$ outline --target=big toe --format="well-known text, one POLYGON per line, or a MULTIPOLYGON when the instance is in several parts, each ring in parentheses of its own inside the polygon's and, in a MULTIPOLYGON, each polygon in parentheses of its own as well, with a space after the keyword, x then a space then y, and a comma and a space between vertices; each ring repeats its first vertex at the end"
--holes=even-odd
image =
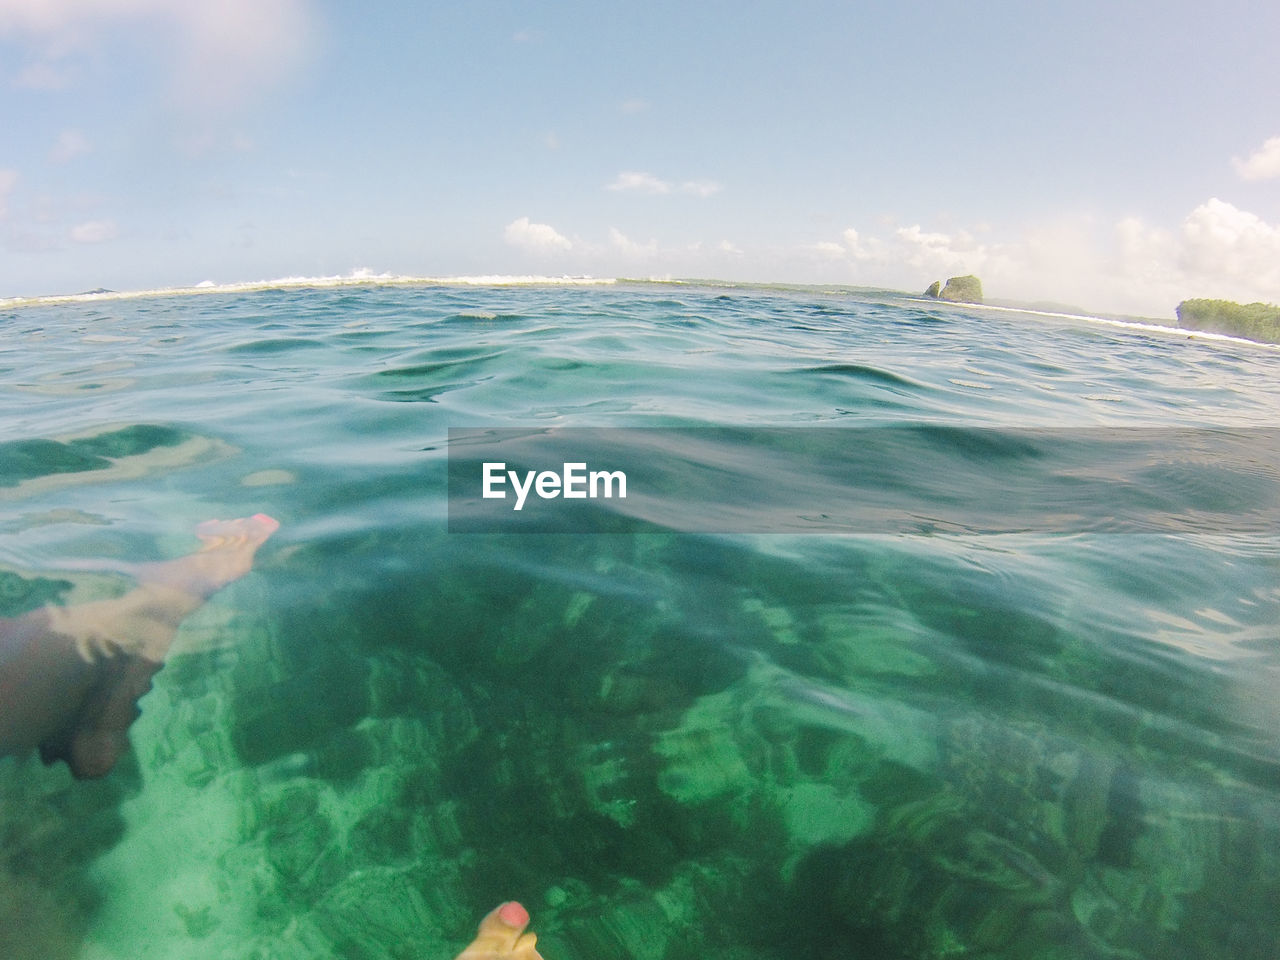
POLYGON ((527 910, 518 902, 510 901, 494 909, 481 921, 476 939, 459 957, 480 960, 501 960, 506 957, 515 960, 542 960, 536 949, 536 935, 523 932, 530 919, 527 910))
POLYGON ((530 917, 526 909, 519 902, 511 901, 500 906, 496 912, 498 918, 509 927, 522 930, 529 922, 530 917))

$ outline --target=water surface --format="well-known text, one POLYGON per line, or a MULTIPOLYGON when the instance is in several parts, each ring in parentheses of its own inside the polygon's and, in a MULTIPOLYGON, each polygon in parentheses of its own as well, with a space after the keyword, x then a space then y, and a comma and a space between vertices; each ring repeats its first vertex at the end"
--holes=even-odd
MULTIPOLYGON (((548 960, 829 957, 1269 958, 1280 954, 1280 709, 1277 705, 1280 547, 1271 533, 1213 527, 1172 535, 1039 528, 1023 533, 692 534, 661 529, 608 535, 446 532, 446 444, 449 427, 933 428, 925 471, 918 442, 880 447, 886 468, 940 494, 970 476, 998 515, 1003 481, 1035 481, 1040 459, 1021 455, 977 471, 956 430, 1015 440, 1027 431, 1270 429, 1280 412, 1280 351, 1236 342, 862 293, 618 284, 529 286, 381 285, 233 291, 11 306, 0 312, 0 615, 121 592, 128 564, 188 552, 199 520, 267 512, 283 522, 254 571, 189 619, 134 728, 131 758, 105 781, 86 785, 26 757, 0 762, 0 915, 19 956, 106 958, 449 958, 492 904, 514 897, 529 906, 548 960)), ((1160 508, 1177 516, 1257 481, 1237 463, 1162 479, 1160 508)))

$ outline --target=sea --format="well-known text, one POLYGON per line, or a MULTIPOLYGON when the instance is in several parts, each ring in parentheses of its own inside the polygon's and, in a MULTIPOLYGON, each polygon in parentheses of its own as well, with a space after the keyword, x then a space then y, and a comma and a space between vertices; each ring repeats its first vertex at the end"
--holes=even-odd
POLYGON ((132 748, 107 778, 83 782, 31 755, 0 760, 0 955, 11 960, 392 960, 454 957, 495 904, 523 902, 546 960, 943 960, 1271 960, 1280 955, 1280 442, 1280 349, 1116 319, 940 303, 889 291, 712 283, 497 277, 436 280, 356 276, 0 302, 0 617, 123 594, 136 564, 191 553, 200 521, 267 513, 281 522, 248 573, 187 619, 130 732, 132 748), (577 434, 588 452, 682 464, 648 501, 638 472, 625 496, 558 506, 568 525, 523 524, 508 502, 479 529, 455 522, 483 496, 453 486, 452 460, 468 442, 577 434), (845 451, 839 469, 822 470, 812 451, 845 451), (769 490, 769 510, 754 511, 749 491, 769 490))

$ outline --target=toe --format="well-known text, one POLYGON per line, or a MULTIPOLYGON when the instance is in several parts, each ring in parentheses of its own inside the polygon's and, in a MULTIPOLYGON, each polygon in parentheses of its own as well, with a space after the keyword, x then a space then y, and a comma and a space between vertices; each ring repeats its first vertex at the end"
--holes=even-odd
POLYGON ((476 938, 468 948, 460 955, 459 960, 542 960, 536 949, 536 935, 523 932, 530 919, 527 910, 518 902, 510 901, 494 909, 481 921, 476 938))
POLYGON ((497 911, 498 917, 508 926, 513 928, 522 929, 528 924, 530 918, 528 912, 520 903, 514 901, 503 904, 497 911))

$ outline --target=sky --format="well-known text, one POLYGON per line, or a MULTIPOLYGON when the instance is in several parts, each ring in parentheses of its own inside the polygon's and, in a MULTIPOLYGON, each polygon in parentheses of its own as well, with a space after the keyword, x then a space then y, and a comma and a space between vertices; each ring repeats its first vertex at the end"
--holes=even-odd
POLYGON ((349 3, 323 0, 0 0, 0 298, 374 272, 416 276, 511 275, 708 278, 777 283, 831 283, 921 291, 933 280, 976 272, 989 297, 1070 304, 1094 311, 1166 317, 1188 296, 1280 302, 1280 6, 1248 0, 1074 0, 1070 3, 969 2, 490 0, 349 3))

